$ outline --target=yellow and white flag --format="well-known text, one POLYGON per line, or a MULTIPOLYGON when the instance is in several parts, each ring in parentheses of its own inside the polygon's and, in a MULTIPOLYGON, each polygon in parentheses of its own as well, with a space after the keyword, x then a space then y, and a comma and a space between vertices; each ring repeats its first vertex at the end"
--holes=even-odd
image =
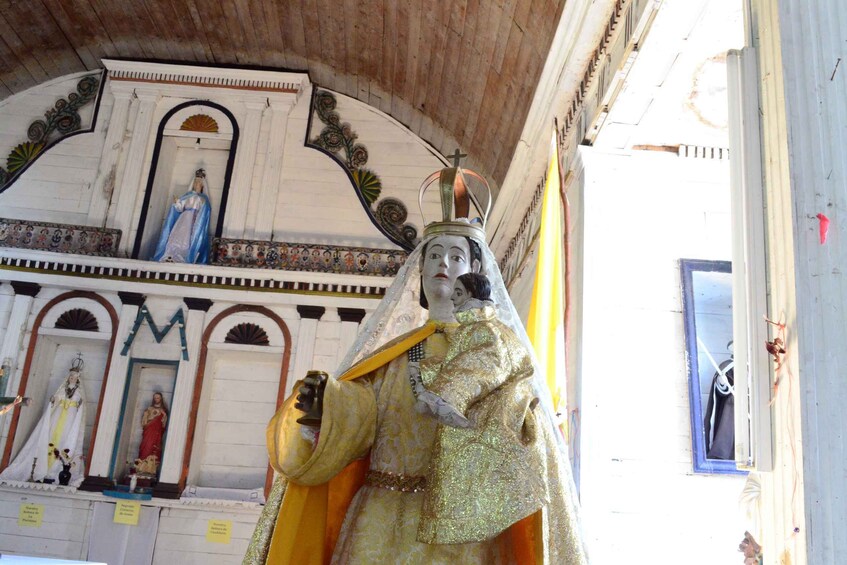
POLYGON ((552 396, 553 406, 559 416, 560 426, 567 438, 567 392, 565 344, 565 291, 563 245, 564 247, 563 224, 560 200, 560 178, 555 140, 547 174, 542 205, 537 264, 533 291, 527 325, 527 331, 536 353, 541 370, 545 371, 548 387, 552 396))

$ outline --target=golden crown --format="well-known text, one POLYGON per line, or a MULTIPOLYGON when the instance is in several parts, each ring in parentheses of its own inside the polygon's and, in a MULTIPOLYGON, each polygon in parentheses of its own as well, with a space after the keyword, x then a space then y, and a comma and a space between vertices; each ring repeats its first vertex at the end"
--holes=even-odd
POLYGON ((460 159, 466 156, 457 150, 450 156, 453 160, 453 166, 444 168, 433 173, 424 180, 419 191, 419 204, 425 223, 424 238, 435 235, 457 235, 474 237, 485 241, 485 223, 491 207, 491 192, 488 182, 479 174, 474 171, 460 167, 460 159), (441 221, 428 221, 423 209, 424 195, 437 181, 442 212, 441 221), (480 197, 484 197, 485 205, 480 201, 480 197))

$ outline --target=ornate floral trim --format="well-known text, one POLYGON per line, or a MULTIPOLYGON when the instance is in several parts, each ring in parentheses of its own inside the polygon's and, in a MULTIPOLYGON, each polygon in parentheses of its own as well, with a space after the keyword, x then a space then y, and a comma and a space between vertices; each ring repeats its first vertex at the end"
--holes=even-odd
POLYGON ((79 130, 81 126, 80 108, 97 99, 101 80, 99 74, 85 76, 77 82, 76 91, 68 94, 66 98, 59 99, 45 112, 43 120, 35 120, 29 126, 27 132, 28 141, 24 141, 13 148, 6 160, 6 168, 0 167, 0 193, 6 188, 26 169, 27 165, 38 157, 47 145, 58 141, 79 130))
POLYGON ((369 470, 365 479, 365 484, 369 486, 402 492, 423 492, 426 488, 426 478, 421 476, 411 476, 373 470, 369 470))
POLYGON ((406 206, 397 198, 385 198, 379 200, 382 189, 381 179, 375 172, 365 167, 369 157, 367 149, 363 144, 357 142, 358 137, 348 122, 343 122, 339 114, 336 110, 337 102, 335 95, 329 91, 315 89, 312 102, 312 115, 316 115, 325 126, 318 135, 310 139, 311 131, 311 118, 307 135, 306 146, 316 148, 324 152, 335 160, 345 169, 367 212, 378 228, 392 241, 407 250, 413 249, 417 242, 417 228, 406 221, 408 217, 406 206))
POLYGON ((121 236, 121 230, 76 225, 38 222, 0 218, 0 247, 9 247, 98 256, 112 257, 116 256, 121 236))
POLYGON ((407 255, 406 251, 324 245, 217 238, 213 240, 211 265, 266 269, 380 276, 394 276, 406 260, 407 255))
POLYGON ((181 272, 180 265, 130 260, 117 260, 113 263, 81 257, 65 256, 61 260, 55 256, 34 256, 20 251, 10 250, 4 253, 0 248, 0 271, 9 270, 59 276, 115 280, 127 283, 162 284, 198 288, 208 288, 256 292, 307 294, 326 296, 358 297, 379 299, 384 296, 386 291, 385 283, 373 282, 366 277, 359 277, 359 283, 307 280, 309 276, 271 274, 262 269, 255 269, 256 276, 247 277, 240 273, 236 276, 223 270, 205 266, 196 266, 198 272, 189 273, 181 272))

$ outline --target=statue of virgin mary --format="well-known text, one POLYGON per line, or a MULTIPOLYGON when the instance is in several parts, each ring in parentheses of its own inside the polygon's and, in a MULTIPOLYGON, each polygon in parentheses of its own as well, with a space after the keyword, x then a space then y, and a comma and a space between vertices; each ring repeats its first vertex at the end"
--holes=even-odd
MULTIPOLYGON (((420 196, 434 179, 438 179, 442 196, 442 219, 426 225, 422 241, 410 255, 333 377, 317 381, 311 375, 293 387, 297 392, 285 402, 267 426, 268 458, 278 474, 244 560, 244 565, 297 564, 421 563, 586 565, 587 557, 581 536, 577 502, 565 441, 559 430, 545 378, 498 269, 496 258, 486 243, 483 213, 478 223, 468 217, 469 199, 477 206, 466 179, 477 178, 489 194, 487 183, 476 173, 454 167, 434 173, 423 185, 420 196), (514 371, 519 358, 521 375, 532 373, 530 394, 499 396, 503 418, 525 434, 520 438, 532 458, 511 457, 507 447, 515 438, 510 430, 491 430, 497 422, 478 420, 469 440, 454 435, 436 419, 417 410, 413 386, 414 366, 444 359, 458 330, 451 299, 456 278, 472 271, 488 278, 497 319, 515 335, 507 343, 493 344, 471 364, 478 378, 488 371, 514 371), (311 414, 315 405, 319 414, 307 421, 302 413, 311 414)), ((475 395, 470 386, 455 383, 470 397, 475 395)), ((479 414, 469 410, 465 417, 473 421, 479 414)))
POLYGON ((64 466, 70 465, 70 486, 79 486, 84 478, 84 463, 82 458, 85 427, 85 397, 83 385, 80 379, 83 363, 80 357, 73 362, 68 374, 51 397, 42 416, 28 439, 14 460, 0 475, 0 481, 41 481, 45 479, 56 481, 64 466))
POLYGON ((198 169, 188 192, 175 199, 169 210, 164 222, 158 243, 153 257, 154 261, 182 263, 207 263, 210 249, 209 230, 211 207, 207 192, 208 186, 204 169, 198 169))

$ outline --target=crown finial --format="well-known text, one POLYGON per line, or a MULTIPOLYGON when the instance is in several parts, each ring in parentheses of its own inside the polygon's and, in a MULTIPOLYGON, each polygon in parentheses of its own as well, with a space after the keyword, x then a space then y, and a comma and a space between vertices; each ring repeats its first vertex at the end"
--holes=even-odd
POLYGON ((466 235, 485 239, 484 227, 491 205, 491 192, 487 181, 479 174, 471 170, 460 168, 461 159, 467 156, 457 148, 449 157, 453 162, 453 166, 436 171, 424 180, 419 191, 419 204, 426 223, 423 236, 439 234, 466 235), (423 211, 423 200, 425 192, 437 182, 442 213, 440 221, 428 221, 423 211), (485 200, 484 206, 479 199, 485 200))
POLYGON ((78 352, 77 357, 73 361, 71 367, 71 371, 76 372, 81 372, 84 366, 84 362, 82 357, 82 352, 78 352))
POLYGON ((462 154, 457 147, 452 155, 448 156, 453 160, 453 168, 459 168, 461 159, 467 157, 467 154, 462 154))

